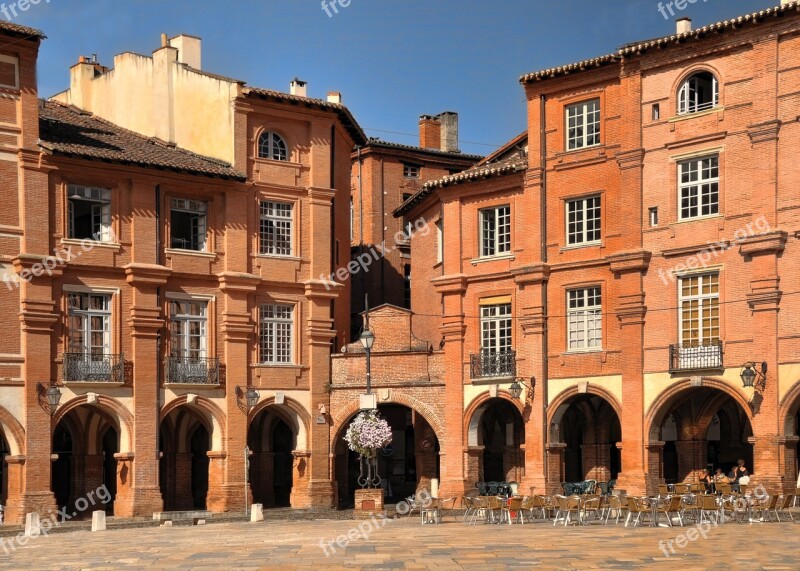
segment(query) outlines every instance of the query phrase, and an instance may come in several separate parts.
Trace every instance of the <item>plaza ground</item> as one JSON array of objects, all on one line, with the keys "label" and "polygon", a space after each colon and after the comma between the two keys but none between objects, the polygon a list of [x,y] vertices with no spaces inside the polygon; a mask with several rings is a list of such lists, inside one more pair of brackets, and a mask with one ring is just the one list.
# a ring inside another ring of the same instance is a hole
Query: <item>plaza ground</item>
[{"label": "plaza ground", "polygon": [[[667,558],[659,547],[659,540],[669,541],[693,528],[626,528],[619,526],[556,527],[544,522],[522,525],[467,525],[449,520],[442,524],[421,526],[418,517],[391,520],[368,533],[369,540],[357,539],[342,550],[334,541],[361,523],[366,530],[368,520],[267,521],[262,523],[232,522],[190,527],[119,529],[98,533],[77,531],[36,538],[7,555],[0,548],[0,569],[89,569],[93,570],[176,569],[371,569],[448,570],[469,569],[648,569],[652,568],[709,569],[795,569],[799,568],[797,539],[800,523],[732,524],[716,527]],[[333,540],[336,552],[327,556],[319,544]]]}]

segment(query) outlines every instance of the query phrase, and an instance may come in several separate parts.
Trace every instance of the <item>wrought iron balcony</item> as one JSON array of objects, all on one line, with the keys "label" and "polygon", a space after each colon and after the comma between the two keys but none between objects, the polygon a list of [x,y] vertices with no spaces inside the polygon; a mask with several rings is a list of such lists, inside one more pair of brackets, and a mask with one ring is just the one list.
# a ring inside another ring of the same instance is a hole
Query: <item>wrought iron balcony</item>
[{"label": "wrought iron balcony", "polygon": [[104,353],[71,352],[64,354],[63,370],[65,382],[99,382],[120,383],[124,382],[125,365],[124,354],[119,355]]},{"label": "wrought iron balcony", "polygon": [[219,360],[216,358],[201,358],[179,357],[169,356],[166,360],[166,383],[183,384],[204,384],[215,385],[219,384],[220,369]]},{"label": "wrought iron balcony", "polygon": [[672,373],[686,371],[723,369],[723,354],[722,341],[715,341],[700,345],[687,343],[670,345],[670,353],[669,372]]},{"label": "wrought iron balcony", "polygon": [[482,351],[477,354],[472,354],[470,358],[470,363],[471,379],[506,377],[516,377],[516,368],[515,351],[509,350],[510,351],[496,352]]}]

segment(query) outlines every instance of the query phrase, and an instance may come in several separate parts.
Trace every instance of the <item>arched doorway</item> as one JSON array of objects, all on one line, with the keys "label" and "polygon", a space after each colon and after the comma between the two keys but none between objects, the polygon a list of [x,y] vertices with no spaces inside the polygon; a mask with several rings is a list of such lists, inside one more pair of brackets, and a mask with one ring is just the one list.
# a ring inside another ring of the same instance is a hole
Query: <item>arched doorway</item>
[{"label": "arched doorway", "polygon": [[10,455],[10,448],[3,432],[0,429],[0,504],[7,505],[8,501],[8,474],[5,461],[6,456]]},{"label": "arched doorway", "polygon": [[616,479],[621,469],[621,457],[618,444],[621,440],[621,426],[619,417],[615,409],[607,399],[595,394],[585,393],[574,395],[557,406],[550,422],[550,444],[558,443],[562,445],[553,449],[561,451],[562,455],[560,474],[550,474],[549,481],[557,481],[576,482],[592,479],[602,483]]},{"label": "arched doorway", "polygon": [[272,406],[262,410],[251,420],[248,431],[248,445],[253,454],[250,458],[249,479],[254,502],[262,504],[266,507],[286,507],[291,505],[291,494],[293,486],[293,454],[297,445],[296,431],[290,426],[292,420],[280,413],[278,407]]},{"label": "arched doorway", "polygon": [[[410,407],[397,404],[385,404],[378,407],[379,413],[389,424],[392,430],[393,438],[391,445],[378,453],[378,471],[384,482],[387,504],[399,501],[419,491],[431,489],[431,480],[439,477],[439,442],[434,430],[423,416]],[[359,464],[357,455],[349,450],[343,438],[347,428],[355,415],[352,415],[339,429],[334,445],[336,455],[335,474],[337,484],[338,504],[340,508],[352,507],[354,503],[354,493],[358,487]]]},{"label": "arched doorway", "polygon": [[477,408],[470,419],[468,431],[468,443],[470,452],[468,466],[468,485],[473,483],[469,480],[490,482],[521,481],[524,474],[524,453],[522,448],[525,440],[524,422],[518,407],[510,401],[499,397],[489,399]]},{"label": "arched doorway", "polygon": [[75,509],[76,502],[83,497],[85,502],[100,496],[95,491],[104,487],[109,493],[102,496],[112,498],[104,505],[106,512],[113,515],[113,503],[116,496],[117,487],[116,460],[114,455],[120,451],[119,427],[114,419],[100,408],[92,405],[82,405],[68,411],[58,422],[53,432],[52,451],[57,457],[52,466],[51,475],[51,488],[59,508],[66,508],[68,512],[77,512],[77,518],[88,518],[92,510],[99,509],[99,505],[88,510]]},{"label": "arched doorway", "polygon": [[751,473],[754,469],[753,462],[752,429],[749,412],[742,404],[727,391],[713,386],[697,386],[684,388],[661,404],[655,412],[650,430],[650,440],[665,442],[657,462],[661,466],[660,479],[668,483],[696,481],[700,469],[707,469],[713,473],[718,467],[727,475],[739,459],[743,459]]},{"label": "arched doorway", "polygon": [[208,425],[206,418],[189,405],[182,405],[174,409],[162,420],[159,435],[160,456],[159,469],[159,480],[165,511],[174,511],[196,509],[206,509],[209,484],[209,471],[212,427]]}]

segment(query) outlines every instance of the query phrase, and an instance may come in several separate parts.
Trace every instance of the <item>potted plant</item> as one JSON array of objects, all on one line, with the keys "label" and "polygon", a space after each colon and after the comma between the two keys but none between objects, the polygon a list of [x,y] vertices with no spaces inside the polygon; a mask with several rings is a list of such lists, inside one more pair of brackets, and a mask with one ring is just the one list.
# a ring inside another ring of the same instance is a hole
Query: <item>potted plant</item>
[{"label": "potted plant", "polygon": [[379,416],[377,409],[360,412],[349,426],[345,434],[344,439],[348,445],[349,449],[359,454],[360,460],[360,474],[358,480],[359,485],[363,488],[380,486],[381,479],[377,467],[377,452],[392,442],[392,431],[387,421]]}]

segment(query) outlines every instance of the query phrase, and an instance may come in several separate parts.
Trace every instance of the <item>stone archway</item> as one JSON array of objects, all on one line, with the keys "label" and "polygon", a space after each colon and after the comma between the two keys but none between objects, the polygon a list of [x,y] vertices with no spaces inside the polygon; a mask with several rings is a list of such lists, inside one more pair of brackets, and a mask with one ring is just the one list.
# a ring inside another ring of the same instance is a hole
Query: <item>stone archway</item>
[{"label": "stone archway", "polygon": [[469,489],[478,482],[494,481],[503,482],[521,482],[525,474],[525,426],[520,403],[514,399],[506,391],[500,391],[497,397],[491,397],[486,393],[475,399],[467,409],[464,417],[466,422],[465,431],[467,449],[466,484]]},{"label": "stone archway", "polygon": [[783,446],[782,465],[781,467],[788,487],[795,486],[796,489],[800,489],[800,444],[800,381],[797,381],[782,399],[779,409],[779,418],[782,423],[782,433],[779,440]]}]

